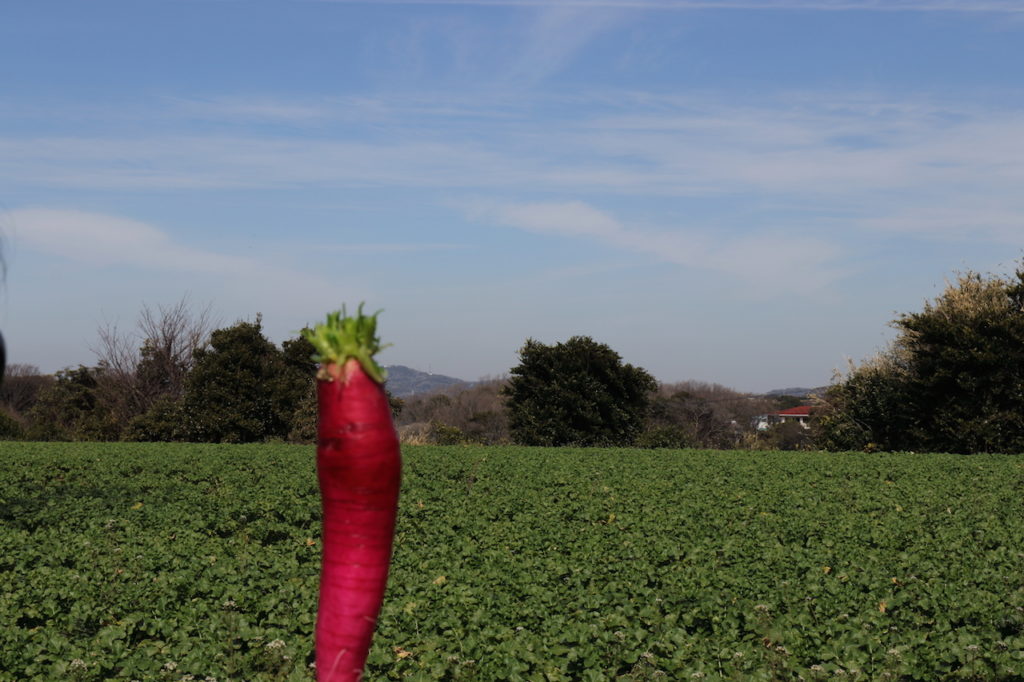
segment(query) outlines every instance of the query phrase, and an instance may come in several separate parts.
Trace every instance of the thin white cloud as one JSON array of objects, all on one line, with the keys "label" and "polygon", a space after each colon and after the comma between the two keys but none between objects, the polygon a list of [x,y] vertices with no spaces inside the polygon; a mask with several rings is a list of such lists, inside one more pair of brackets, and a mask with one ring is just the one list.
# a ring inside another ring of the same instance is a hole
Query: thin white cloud
[{"label": "thin white cloud", "polygon": [[361,187],[389,185],[406,186],[446,186],[483,183],[492,185],[509,179],[499,154],[461,142],[354,142],[294,137],[205,137],[168,135],[157,138],[130,139],[57,137],[0,139],[0,177],[47,186],[107,189],[139,189],[160,188],[183,189],[277,188],[300,185]]},{"label": "thin white cloud", "polygon": [[460,186],[475,174],[471,183],[496,184],[510,179],[499,155],[461,142],[353,142],[299,137],[205,137],[168,135],[157,138],[128,139],[68,137],[0,138],[0,177],[41,185],[115,189],[178,188],[277,188],[300,185],[364,187],[387,185],[412,186]]},{"label": "thin white cloud", "polygon": [[664,110],[671,101],[646,105],[657,112],[566,121],[555,118],[538,127],[496,119],[431,133],[432,140],[417,139],[416,121],[397,121],[387,141],[347,141],[360,135],[358,127],[329,139],[302,136],[163,136],[159,138],[71,137],[0,138],[0,177],[6,185],[64,186],[105,189],[186,188],[275,188],[298,185],[361,187],[365,186],[558,188],[581,192],[643,193],[661,195],[727,194],[752,192],[852,194],[885,189],[971,184],[996,192],[1018,186],[1024,175],[1024,116],[1016,112],[943,110],[891,110],[880,116],[864,110],[812,108],[736,107],[720,104]]},{"label": "thin white cloud", "polygon": [[337,253],[368,254],[411,253],[461,250],[471,248],[466,244],[424,243],[350,243],[315,247],[320,251],[328,251]]},{"label": "thin white cloud", "polygon": [[593,11],[594,8],[579,8],[557,3],[542,6],[527,31],[526,38],[518,55],[506,73],[498,79],[504,81],[535,83],[563,69],[590,42],[602,33],[616,25],[622,13],[615,11]]},{"label": "thin white cloud", "polygon": [[42,208],[27,208],[12,211],[8,216],[17,242],[38,251],[97,266],[124,265],[138,268],[198,272],[236,273],[251,269],[254,263],[247,259],[192,248],[176,243],[168,234],[146,223],[121,217],[73,210]]},{"label": "thin white cloud", "polygon": [[[355,95],[280,99],[255,95],[209,98],[163,97],[159,109],[146,111],[147,120],[162,115],[166,118],[201,119],[223,124],[243,125],[253,121],[275,121],[299,125],[360,124],[371,122],[379,128],[402,120],[499,119],[517,118],[513,110],[506,111],[496,104],[493,91],[486,107],[481,105],[479,97],[460,96],[438,92],[424,95],[359,96]],[[101,110],[96,115],[107,118],[115,116],[119,110]],[[508,104],[522,104],[522,96],[508,95]],[[30,113],[36,118],[45,117],[48,112],[41,108]]]},{"label": "thin white cloud", "polygon": [[839,253],[836,247],[822,240],[762,232],[724,240],[710,231],[682,228],[654,230],[627,225],[610,214],[581,201],[519,204],[487,204],[479,202],[466,208],[470,217],[540,234],[588,239],[621,250],[645,255],[659,261],[724,273],[744,282],[773,281],[774,292],[795,292],[824,287],[843,274],[834,264]]},{"label": "thin white cloud", "polygon": [[853,192],[912,186],[937,187],[944,183],[1017,184],[1024,170],[1021,154],[1024,149],[1024,116],[1017,112],[982,111],[929,105],[884,107],[882,101],[797,107],[709,107],[649,114],[595,118],[583,124],[594,131],[579,141],[592,146],[599,155],[644,160],[647,169],[659,169],[667,180],[686,181],[709,189],[744,186],[751,190],[785,192],[811,191],[849,194]]},{"label": "thin white cloud", "polygon": [[290,102],[268,97],[257,97],[224,96],[203,99],[174,97],[164,98],[167,104],[176,109],[179,114],[186,117],[203,118],[218,120],[284,122],[303,124],[323,119],[331,115],[332,109],[327,102]]},{"label": "thin white cloud", "polygon": [[[318,128],[257,135],[240,125],[229,135],[193,135],[0,138],[0,183],[8,187],[97,189],[122,191],[160,189],[419,188],[445,191],[449,196],[483,192],[532,198],[553,192],[576,197],[729,198],[847,215],[846,223],[833,222],[824,230],[905,232],[920,237],[968,238],[965,229],[942,227],[950,220],[930,220],[933,213],[974,219],[972,237],[1019,245],[1023,240],[1006,217],[1024,214],[1024,114],[1015,109],[863,94],[797,93],[755,105],[641,93],[595,94],[587,100],[528,99],[515,106],[503,97],[476,102],[454,99],[443,108],[460,113],[456,122],[440,113],[426,125],[417,98],[378,98],[367,103],[362,114],[325,131]],[[273,110],[329,110],[320,103],[262,100],[259,104]],[[539,119],[531,111],[545,106],[551,111]],[[388,112],[388,125],[380,129],[381,111]]]},{"label": "thin white cloud", "polygon": [[877,231],[928,236],[934,239],[945,239],[957,241],[984,241],[1024,247],[1024,212],[1001,209],[982,204],[970,206],[968,201],[963,205],[948,207],[922,206],[885,215],[870,217],[859,222],[863,227]]},{"label": "thin white cloud", "polygon": [[[142,276],[139,281],[153,280],[153,286],[144,287],[150,294],[161,287],[174,286],[175,290],[164,293],[173,298],[181,295],[183,288],[199,291],[217,301],[217,306],[249,320],[262,312],[268,321],[267,332],[280,341],[295,335],[294,331],[318,319],[323,311],[338,308],[344,302],[373,301],[375,297],[364,285],[339,281],[336,268],[322,274],[308,268],[299,270],[281,266],[275,259],[246,258],[194,248],[181,243],[166,231],[147,223],[118,216],[74,210],[46,208],[24,208],[5,213],[11,244],[49,256],[81,263],[90,275],[79,283],[75,294],[103,290],[103,282],[119,275],[110,271],[111,267],[134,268],[154,277]],[[19,271],[17,275],[22,286],[31,281],[33,273]],[[170,277],[155,277],[159,271],[169,273]],[[182,285],[181,275],[187,276],[187,284]]]},{"label": "thin white cloud", "polygon": [[590,237],[614,243],[621,243],[629,240],[629,235],[622,225],[612,217],[580,201],[560,203],[536,203],[498,206],[490,209],[482,208],[481,212],[485,217],[489,212],[498,222],[541,234],[551,234]]},{"label": "thin white cloud", "polygon": [[460,5],[510,7],[560,7],[582,9],[595,8],[679,10],[790,10],[813,11],[935,11],[1016,13],[1024,11],[1018,0],[311,0],[317,2],[332,2],[346,4],[439,5]]}]

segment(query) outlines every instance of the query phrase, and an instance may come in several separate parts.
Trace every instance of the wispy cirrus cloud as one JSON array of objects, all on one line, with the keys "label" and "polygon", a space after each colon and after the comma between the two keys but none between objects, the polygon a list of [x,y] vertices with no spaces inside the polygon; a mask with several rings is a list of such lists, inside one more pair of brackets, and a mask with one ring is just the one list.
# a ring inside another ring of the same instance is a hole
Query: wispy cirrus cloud
[{"label": "wispy cirrus cloud", "polygon": [[181,117],[218,120],[283,122],[302,124],[318,121],[332,116],[336,110],[328,100],[305,102],[288,101],[270,97],[248,97],[236,95],[200,98],[174,97],[162,98],[165,104]]},{"label": "wispy cirrus cloud", "polygon": [[679,227],[654,229],[627,224],[609,213],[582,201],[515,204],[487,204],[478,202],[467,207],[468,214],[475,220],[495,223],[539,234],[586,239],[617,249],[644,255],[660,261],[682,266],[725,273],[746,283],[772,280],[775,292],[804,291],[809,283],[823,288],[842,275],[842,269],[834,264],[840,249],[822,239],[787,237],[764,230],[732,239],[724,239],[707,229]]},{"label": "wispy cirrus cloud", "polygon": [[[228,134],[139,136],[41,136],[0,138],[0,178],[8,185],[70,186],[120,189],[166,187],[268,187],[301,183],[332,186],[446,186],[454,188],[508,187],[686,196],[756,191],[787,193],[849,193],[886,188],[968,183],[1003,188],[1024,180],[1024,116],[1013,110],[985,110],[923,102],[911,103],[878,98],[829,104],[827,96],[815,104],[745,106],[722,103],[637,97],[618,108],[596,101],[591,114],[571,119],[553,116],[540,125],[527,125],[502,103],[492,118],[485,103],[452,128],[424,124],[420,113],[398,114],[372,137],[365,130],[378,120],[371,113],[359,122],[345,122],[327,131],[250,135],[243,124]],[[379,105],[399,113],[401,105]]]},{"label": "wispy cirrus cloud", "polygon": [[338,253],[367,255],[374,254],[400,254],[465,250],[473,247],[467,244],[437,243],[351,243],[347,244],[341,244],[319,245],[315,247],[320,253],[324,251]]},{"label": "wispy cirrus cloud", "polygon": [[956,241],[986,241],[1024,247],[1024,213],[1006,207],[992,206],[982,202],[973,202],[969,199],[955,206],[918,206],[864,219],[861,223],[866,229],[881,232],[926,236],[933,239]]},{"label": "wispy cirrus cloud", "polygon": [[674,10],[789,10],[834,11],[944,11],[967,12],[1024,12],[1024,8],[1015,0],[309,0],[315,2],[331,2],[349,4],[438,5],[462,5],[508,7],[558,7],[584,9],[589,8],[647,9]]},{"label": "wispy cirrus cloud", "polygon": [[[480,101],[457,97],[440,105],[444,112],[429,114],[431,102],[414,96],[377,97],[357,111],[342,102],[260,99],[205,112],[228,123],[225,134],[188,134],[0,137],[0,180],[6,187],[67,188],[115,191],[322,188],[427,188],[453,196],[488,193],[519,197],[519,204],[547,196],[649,198],[657,201],[741,197],[750,204],[791,206],[803,212],[820,210],[845,217],[821,229],[912,234],[919,238],[973,238],[1024,246],[1024,231],[1015,230],[1012,216],[1024,214],[1024,115],[1018,109],[871,94],[798,93],[754,103],[630,92],[577,97],[568,105],[555,98],[533,98],[517,103],[502,97]],[[298,111],[295,126],[270,132],[252,130],[244,120],[247,111]],[[534,122],[524,111],[544,106],[550,116]],[[304,128],[301,120],[305,111],[318,113],[316,124]]]},{"label": "wispy cirrus cloud", "polygon": [[527,28],[524,43],[518,56],[498,79],[503,81],[535,83],[561,70],[589,43],[601,34],[615,26],[623,15],[616,8],[578,7],[557,3],[544,5]]},{"label": "wispy cirrus cloud", "polygon": [[590,144],[601,156],[638,159],[649,169],[657,168],[668,178],[685,181],[693,188],[743,187],[748,190],[789,193],[819,192],[850,194],[865,191],[968,183],[1006,188],[1022,179],[1024,164],[1017,160],[1024,149],[1024,117],[1016,110],[988,110],[925,102],[894,101],[885,98],[841,99],[832,103],[824,96],[819,102],[788,107],[703,105],[662,108],[656,113],[598,116],[581,124],[592,133],[580,133],[580,142]]},{"label": "wispy cirrus cloud", "polygon": [[334,187],[462,185],[472,172],[479,173],[477,182],[499,182],[508,175],[500,156],[481,148],[457,142],[368,142],[288,137],[166,135],[158,137],[127,138],[101,137],[45,137],[0,139],[0,177],[21,178],[20,182],[48,186],[131,190],[159,188],[179,189],[276,188],[303,185]]}]

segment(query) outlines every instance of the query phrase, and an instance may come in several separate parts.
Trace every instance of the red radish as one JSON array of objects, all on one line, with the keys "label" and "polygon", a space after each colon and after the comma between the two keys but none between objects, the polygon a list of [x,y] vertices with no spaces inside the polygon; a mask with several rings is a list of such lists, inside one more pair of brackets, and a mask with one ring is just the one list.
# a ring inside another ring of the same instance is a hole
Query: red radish
[{"label": "red radish", "polygon": [[376,335],[376,315],[363,315],[361,305],[357,315],[349,317],[343,311],[328,314],[327,322],[303,333],[319,353],[314,359],[322,363],[317,376],[319,409],[317,467],[323,510],[322,567],[315,641],[317,678],[319,682],[356,682],[360,681],[385,590],[391,554],[400,481],[400,450],[389,403],[383,387],[384,371],[372,358],[382,348]]}]

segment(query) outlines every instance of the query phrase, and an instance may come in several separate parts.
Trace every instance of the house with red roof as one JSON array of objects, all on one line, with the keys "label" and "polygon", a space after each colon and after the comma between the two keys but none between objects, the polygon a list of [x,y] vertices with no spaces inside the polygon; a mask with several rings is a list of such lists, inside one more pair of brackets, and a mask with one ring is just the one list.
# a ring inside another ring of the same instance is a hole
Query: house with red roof
[{"label": "house with red roof", "polygon": [[776,424],[794,421],[798,423],[805,428],[811,428],[809,423],[813,407],[809,405],[803,405],[755,417],[754,419],[756,431],[764,431]]}]

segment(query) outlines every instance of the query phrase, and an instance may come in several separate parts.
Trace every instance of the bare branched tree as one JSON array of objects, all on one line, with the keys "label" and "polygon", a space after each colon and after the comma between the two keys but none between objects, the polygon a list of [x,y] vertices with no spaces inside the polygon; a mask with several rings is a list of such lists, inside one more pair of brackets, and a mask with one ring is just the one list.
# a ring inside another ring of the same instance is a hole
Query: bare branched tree
[{"label": "bare branched tree", "polygon": [[205,345],[214,326],[210,306],[194,311],[187,295],[173,305],[152,307],[144,304],[133,332],[122,332],[116,325],[108,324],[98,329],[99,344],[92,349],[99,359],[100,376],[97,390],[99,399],[107,403],[121,422],[146,412],[160,398],[178,399],[183,394],[185,380],[194,363],[194,352]]},{"label": "bare branched tree", "polygon": [[53,377],[41,375],[39,368],[33,365],[15,363],[7,367],[6,375],[3,382],[0,386],[0,406],[15,414],[24,414],[35,402],[39,392],[53,381]]},{"label": "bare branched tree", "polygon": [[472,386],[458,385],[435,392],[413,396],[403,399],[403,408],[397,419],[398,426],[405,426],[416,423],[440,425],[456,428],[470,441],[488,444],[509,442],[508,422],[501,390],[506,383],[504,378],[483,379]]},{"label": "bare branched tree", "polygon": [[214,325],[209,304],[197,312],[193,312],[186,295],[174,306],[160,307],[155,311],[147,306],[143,307],[138,326],[145,343],[140,352],[142,356],[140,369],[145,371],[149,390],[158,394],[179,397],[183,394],[185,380],[194,363],[194,352],[206,345]]},{"label": "bare branched tree", "polygon": [[771,398],[743,393],[719,384],[692,380],[677,383],[660,385],[652,403],[648,420],[649,426],[655,428],[674,427],[680,429],[686,436],[687,443],[697,447],[714,448],[729,448],[737,446],[745,432],[751,432],[753,417],[779,408]]}]

